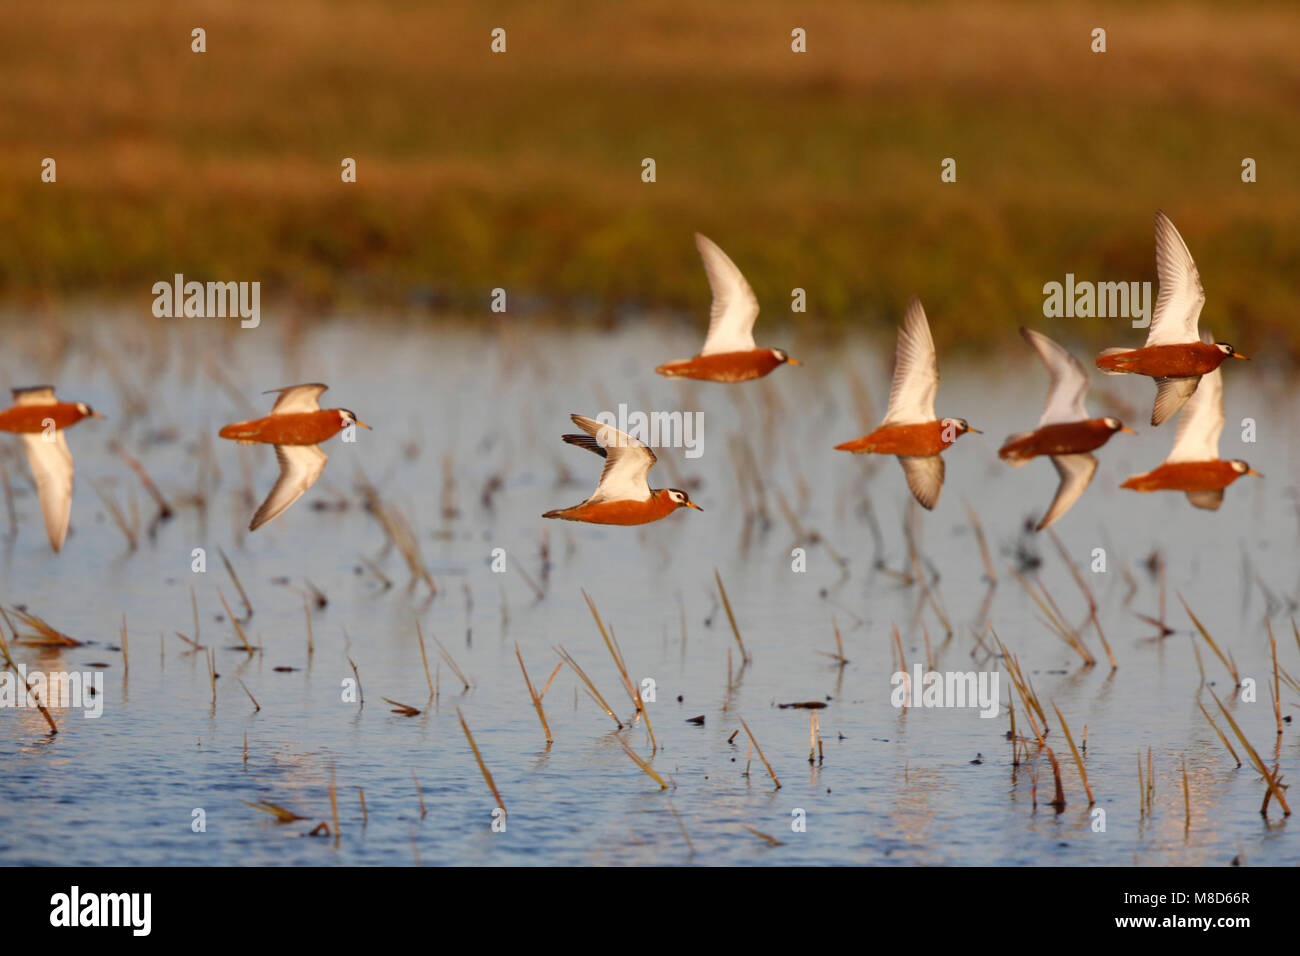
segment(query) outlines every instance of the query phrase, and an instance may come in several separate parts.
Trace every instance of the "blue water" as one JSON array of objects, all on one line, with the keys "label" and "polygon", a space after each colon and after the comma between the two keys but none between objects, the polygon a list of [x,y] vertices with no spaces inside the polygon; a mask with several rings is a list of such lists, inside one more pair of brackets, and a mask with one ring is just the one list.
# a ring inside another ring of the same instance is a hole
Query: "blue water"
[{"label": "blue water", "polygon": [[[1139,437],[1120,435],[1102,450],[1094,485],[1055,529],[1094,590],[1119,667],[1112,675],[1094,631],[1083,634],[1100,665],[1085,669],[1009,573],[1027,519],[1051,500],[1056,473],[1043,461],[1012,471],[995,458],[1001,437],[1037,422],[1046,376],[1018,339],[989,360],[941,356],[940,415],[961,415],[988,434],[964,436],[947,454],[947,484],[936,512],[919,517],[920,547],[952,636],[916,586],[905,586],[907,491],[897,464],[849,457],[831,446],[864,433],[848,380],[856,374],[879,415],[887,394],[890,341],[827,343],[764,331],[806,364],[734,388],[660,379],[653,366],[694,351],[698,329],[637,319],[609,332],[537,330],[513,321],[491,330],[343,319],[306,325],[268,314],[256,331],[205,320],[169,324],[88,313],[65,320],[76,333],[61,356],[40,328],[19,334],[0,362],[10,385],[47,381],[109,416],[68,430],[78,469],[71,533],[62,555],[50,553],[17,439],[0,439],[19,530],[0,547],[2,596],[86,643],[57,652],[16,645],[15,660],[47,672],[105,663],[103,717],[56,711],[57,737],[33,709],[0,709],[0,864],[1203,864],[1300,862],[1277,807],[1261,818],[1264,783],[1253,767],[1237,768],[1195,705],[1198,696],[1232,736],[1201,680],[1193,648],[1198,643],[1206,677],[1260,753],[1294,780],[1299,756],[1293,724],[1276,737],[1265,613],[1270,612],[1282,667],[1300,676],[1300,651],[1289,624],[1296,594],[1295,393],[1262,367],[1228,369],[1223,457],[1245,457],[1266,479],[1240,479],[1217,514],[1192,509],[1181,495],[1137,495],[1117,485],[1165,458],[1174,430],[1144,425],[1154,389],[1144,380],[1097,380],[1091,406],[1097,415],[1127,403]],[[635,409],[703,411],[703,455],[661,449],[652,484],[687,488],[702,507],[642,528],[598,528],[541,520],[541,512],[579,502],[595,486],[599,461],[560,440],[571,412],[615,411],[620,401]],[[894,623],[908,663],[927,657],[941,670],[1000,669],[971,636],[989,590],[965,505],[979,514],[999,576],[986,613],[1047,709],[1068,805],[1054,813],[1052,771],[1043,754],[1012,767],[1005,674],[1000,714],[890,706]],[[325,476],[290,511],[252,535],[241,531],[276,476],[272,452],[216,439],[219,426],[270,406],[262,390],[300,381],[327,381],[326,404],[351,408],[375,430],[328,443]],[[643,721],[620,733],[565,666],[543,699],[555,742],[548,748],[514,656],[516,643],[539,690],[567,649],[625,723],[634,710],[580,592],[585,588],[615,632],[634,681],[654,680],[653,755]],[[364,505],[363,476],[411,526],[439,591],[430,599]],[[1037,538],[1042,580],[1072,625],[1086,620],[1087,605],[1049,540]],[[1178,591],[1259,689],[1255,704],[1235,699],[1225,669],[1192,630]],[[116,439],[145,466],[177,513],[147,535],[153,504],[109,443]],[[1088,779],[1107,824],[1099,833],[1049,700],[1059,705],[1080,745],[1086,725]],[[261,653],[243,653],[216,591],[242,610],[217,548],[228,554],[255,610],[244,628]],[[508,808],[506,832],[492,831],[493,798],[460,727],[461,711]],[[1157,614],[1161,589],[1142,563],[1157,548],[1165,560],[1167,637],[1134,613]],[[140,522],[140,546],[131,552],[91,483]],[[191,653],[191,586],[199,600],[200,642],[215,649],[218,699],[213,707],[206,653]],[[824,760],[809,765],[809,711],[775,705],[818,699]],[[744,670],[713,580],[724,580],[751,661]],[[1137,766],[1150,749],[1156,779],[1153,810],[1139,813]],[[753,451],[768,522],[745,520],[745,503],[759,497],[741,440]],[[309,580],[329,601],[311,609],[315,652],[308,656],[303,604]],[[420,619],[440,691],[431,702],[414,627]],[[306,834],[331,816],[331,772],[342,824],[336,839]],[[245,803],[268,800],[307,818],[284,825]],[[671,784],[664,792],[623,751],[620,735]],[[743,716],[783,785],[778,790],[747,744]],[[365,707],[342,699],[352,658],[360,675]],[[464,693],[432,639],[437,637],[472,680]],[[123,613],[129,630],[129,674],[117,646]],[[384,696],[422,709],[416,718],[394,715]],[[1192,824],[1185,829],[1182,761],[1186,761]],[[1257,419],[1258,442],[1241,443],[1244,417]],[[835,621],[850,664],[833,663]],[[206,572],[191,571],[194,548],[206,550]],[[1095,548],[1105,548],[1107,571],[1091,572]],[[505,573],[493,571],[493,549],[504,549]],[[1284,714],[1300,702],[1283,683]],[[807,570],[791,569],[802,542]]]}]

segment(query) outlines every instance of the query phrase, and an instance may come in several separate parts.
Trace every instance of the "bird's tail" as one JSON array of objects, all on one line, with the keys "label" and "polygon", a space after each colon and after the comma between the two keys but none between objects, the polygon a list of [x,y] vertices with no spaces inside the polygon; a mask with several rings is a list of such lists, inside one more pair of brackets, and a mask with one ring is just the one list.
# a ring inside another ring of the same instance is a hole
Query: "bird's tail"
[{"label": "bird's tail", "polygon": [[1000,457],[1013,467],[1019,467],[1029,462],[1033,456],[1026,454],[1022,442],[1031,436],[1034,432],[1020,432],[1008,436],[998,453]]},{"label": "bird's tail", "polygon": [[1104,349],[1098,357],[1095,364],[1104,373],[1113,375],[1126,374],[1128,370],[1122,366],[1123,364],[1115,356],[1134,351],[1128,348],[1118,347]]}]

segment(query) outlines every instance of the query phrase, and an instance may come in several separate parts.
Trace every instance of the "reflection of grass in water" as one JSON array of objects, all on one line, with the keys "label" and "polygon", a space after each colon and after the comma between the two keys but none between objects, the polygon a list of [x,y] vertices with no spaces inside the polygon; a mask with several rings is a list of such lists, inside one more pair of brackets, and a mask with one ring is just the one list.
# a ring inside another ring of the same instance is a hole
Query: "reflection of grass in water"
[{"label": "reflection of grass in water", "polygon": [[[1000,4],[871,5],[839,0],[800,13],[810,52],[789,52],[790,13],[782,4],[701,6],[679,1],[485,12],[378,3],[354,10],[303,0],[253,9],[204,11],[208,53],[189,52],[190,13],[138,0],[105,10],[88,3],[33,9],[0,36],[0,61],[8,65],[0,127],[0,215],[25,227],[0,234],[0,272],[11,290],[123,292],[145,304],[149,284],[178,271],[200,278],[259,278],[274,292],[308,299],[404,300],[411,290],[478,309],[493,286],[609,306],[628,299],[703,308],[707,292],[688,237],[697,228],[714,236],[746,272],[770,314],[783,311],[792,287],[809,289],[811,319],[893,312],[913,291],[924,295],[941,339],[965,341],[986,330],[1010,331],[1041,308],[1041,285],[1072,271],[1081,278],[1154,279],[1150,215],[1166,206],[1197,255],[1217,333],[1258,341],[1272,333],[1300,348],[1300,335],[1285,322],[1296,253],[1286,237],[1300,205],[1296,181],[1277,172],[1300,143],[1289,113],[1300,66],[1288,50],[1300,13],[1284,5],[1242,5],[1227,28],[1206,4],[1106,9],[1109,53],[1088,51],[1093,10]],[[1079,321],[1082,334],[1128,339],[1119,321]],[[1260,183],[1246,187],[1238,177],[1244,155],[1260,161]],[[344,187],[338,177],[342,156],[359,160],[359,183]],[[38,183],[42,156],[58,160],[58,186]],[[488,53],[489,29],[508,28],[508,53]],[[957,158],[958,184],[939,184],[939,161]],[[642,157],[658,160],[658,183],[640,183]]]}]

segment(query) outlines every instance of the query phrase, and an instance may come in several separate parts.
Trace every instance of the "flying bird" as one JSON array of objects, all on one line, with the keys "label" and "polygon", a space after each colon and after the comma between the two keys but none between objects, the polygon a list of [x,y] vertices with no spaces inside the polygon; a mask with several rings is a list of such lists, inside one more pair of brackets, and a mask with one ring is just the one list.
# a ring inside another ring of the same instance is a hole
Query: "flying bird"
[{"label": "flying bird", "polygon": [[1225,488],[1243,475],[1261,476],[1242,460],[1221,460],[1218,455],[1219,438],[1225,423],[1221,371],[1216,369],[1203,376],[1199,387],[1192,396],[1181,415],[1172,450],[1164,463],[1150,472],[1130,477],[1120,487],[1142,492],[1171,490],[1184,492],[1192,505],[1207,510],[1217,510],[1222,504]]},{"label": "flying bird", "polygon": [[671,361],[656,368],[657,373],[670,377],[683,377],[727,383],[739,382],[763,377],[782,364],[801,365],[782,349],[761,349],[756,347],[752,329],[760,309],[757,298],[741,272],[727,255],[707,237],[696,232],[695,241],[704,265],[712,294],[710,324],[702,350],[694,358]]},{"label": "flying bird", "polygon": [[961,418],[946,418],[936,421],[934,407],[939,379],[935,348],[928,322],[919,299],[915,296],[910,300],[897,340],[895,367],[887,413],[880,427],[865,437],[835,446],[839,451],[896,455],[904,471],[909,488],[919,503],[927,509],[933,509],[938,502],[946,468],[940,453],[954,443],[959,436],[968,432],[981,433]]},{"label": "flying bird", "polygon": [[1116,431],[1136,434],[1114,417],[1093,419],[1088,415],[1085,399],[1089,386],[1088,374],[1080,362],[1046,335],[1021,327],[1021,334],[1035,349],[1050,375],[1048,396],[1037,430],[1009,435],[998,455],[1014,467],[1020,467],[1039,455],[1050,456],[1060,478],[1056,495],[1035,530],[1041,531],[1063,515],[1078,499],[1093,478],[1098,462],[1091,452],[1106,443]]},{"label": "flying bird", "polygon": [[20,433],[40,500],[48,538],[54,551],[59,553],[65,541],[69,523],[74,471],[74,464],[63,430],[88,417],[103,418],[83,402],[61,402],[56,399],[53,386],[37,386],[12,390],[14,405],[0,413],[0,430]]},{"label": "flying bird", "polygon": [[1096,360],[1097,367],[1108,374],[1140,374],[1156,379],[1157,394],[1151,419],[1152,426],[1160,425],[1179,410],[1196,390],[1201,377],[1216,369],[1228,357],[1246,359],[1226,342],[1203,342],[1198,330],[1198,323],[1205,297],[1197,268],[1184,241],[1169,218],[1162,212],[1157,212],[1155,220],[1156,256],[1159,292],[1146,343],[1141,349],[1111,348],[1104,350]]},{"label": "flying bird", "polygon": [[637,525],[659,520],[681,507],[704,510],[690,500],[687,492],[677,489],[651,489],[647,475],[657,459],[653,451],[640,441],[624,432],[585,416],[574,414],[570,418],[586,434],[564,434],[562,440],[604,457],[605,463],[597,487],[590,497],[574,507],[549,511],[543,517],[600,524]]},{"label": "flying bird", "polygon": [[227,425],[218,434],[241,444],[266,443],[274,445],[281,472],[278,480],[267,498],[256,512],[249,526],[251,532],[284,512],[314,484],[322,472],[328,457],[317,445],[352,425],[370,428],[347,409],[320,409],[319,397],[329,387],[323,384],[311,383],[270,390],[264,394],[279,393],[270,415],[260,419]]}]

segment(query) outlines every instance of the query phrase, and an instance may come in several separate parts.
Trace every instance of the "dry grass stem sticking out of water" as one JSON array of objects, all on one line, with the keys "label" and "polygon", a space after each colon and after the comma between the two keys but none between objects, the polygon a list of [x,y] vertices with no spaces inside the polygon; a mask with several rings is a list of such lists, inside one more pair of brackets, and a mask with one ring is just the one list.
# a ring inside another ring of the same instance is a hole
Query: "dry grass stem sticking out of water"
[{"label": "dry grass stem sticking out of water", "polygon": [[1059,609],[1040,579],[1037,584],[1042,593],[1042,598],[1033,588],[1014,568],[1008,567],[1010,573],[1033,599],[1045,616],[1044,623],[1067,643],[1084,661],[1085,666],[1095,666],[1096,659],[1060,615]]},{"label": "dry grass stem sticking out of water", "polygon": [[1048,529],[1049,534],[1067,568],[1086,599],[1089,609],[1090,619],[1106,652],[1112,671],[1116,670],[1118,665],[1100,622],[1097,613],[1097,605],[1091,589],[1071,559],[1063,544],[1053,529]]},{"label": "dry grass stem sticking out of water", "polygon": [[148,494],[153,498],[159,509],[158,520],[167,520],[172,516],[173,510],[150,477],[141,463],[127,452],[122,446],[114,442],[112,448],[136,475]]},{"label": "dry grass stem sticking out of water", "polygon": [[429,699],[432,700],[435,694],[435,689],[429,669],[426,648],[420,623],[418,617],[415,620],[416,625],[424,672],[429,692]]},{"label": "dry grass stem sticking out of water", "polygon": [[635,711],[643,716],[652,748],[652,754],[657,752],[657,745],[649,715],[630,677],[619,645],[612,631],[607,631],[591,598],[582,590],[583,595],[609,651],[623,680],[626,689],[634,705]]},{"label": "dry grass stem sticking out of water", "polygon": [[297,814],[267,800],[260,800],[256,802],[241,801],[246,805],[274,816],[277,823],[282,824],[308,819],[308,817]]},{"label": "dry grass stem sticking out of water", "polygon": [[462,727],[473,752],[475,758],[487,784],[497,802],[497,806],[505,813],[506,806],[498,791],[491,774],[484,762],[470,731],[458,707],[457,714]]},{"label": "dry grass stem sticking out of water", "polygon": [[1147,809],[1147,793],[1144,781],[1141,753],[1139,752],[1137,759],[1137,765],[1139,786],[1140,808],[1140,817],[1145,817]]},{"label": "dry grass stem sticking out of water", "polygon": [[656,782],[660,786],[661,790],[668,790],[668,785],[656,771],[641,757],[619,736],[618,740],[628,755],[636,764],[639,768]]},{"label": "dry grass stem sticking out of water", "polygon": [[741,823],[740,826],[755,836],[765,841],[772,846],[783,846],[783,842],[746,824]]},{"label": "dry grass stem sticking out of water", "polygon": [[260,705],[243,682],[241,678],[237,677],[237,681],[255,707],[255,712],[260,712]]},{"label": "dry grass stem sticking out of water", "polygon": [[830,657],[841,669],[850,662],[844,655],[841,633],[834,616],[832,622],[833,630],[836,641],[837,649],[836,653],[824,652],[818,652],[825,656]]},{"label": "dry grass stem sticking out of water", "polygon": [[543,728],[548,746],[553,742],[551,732],[543,710],[540,697],[535,690],[524,665],[518,643],[516,641],[516,654],[526,685],[529,694]]},{"label": "dry grass stem sticking out of water", "polygon": [[253,615],[253,609],[249,600],[247,594],[242,585],[223,549],[219,547],[218,550],[224,565],[244,605],[246,612],[245,621],[249,620]]},{"label": "dry grass stem sticking out of water", "polygon": [[433,639],[437,645],[443,658],[462,683],[463,687],[462,693],[467,692],[471,687],[471,683],[467,677],[438,638],[435,636]]},{"label": "dry grass stem sticking out of water", "polygon": [[[30,683],[25,682],[24,687],[27,693],[31,695],[38,710],[46,721],[52,734],[58,734],[58,727],[49,711],[31,689]],[[11,656],[8,644],[4,637],[2,628],[0,631],[0,651],[3,655],[6,664],[14,673],[17,678],[22,676]],[[2,606],[0,611],[14,636],[16,643],[17,633]]]},{"label": "dry grass stem sticking out of water", "polygon": [[1270,772],[1253,746],[1247,739],[1235,720],[1214,692],[1209,691],[1250,757],[1256,769],[1264,778],[1267,784],[1267,790],[1261,811],[1261,815],[1266,815],[1270,799],[1276,798],[1283,810],[1285,816],[1290,816],[1290,811],[1283,792],[1284,788],[1281,782],[1281,774]]},{"label": "dry grass stem sticking out of water", "polygon": [[236,632],[244,646],[244,648],[249,654],[253,654],[255,650],[248,640],[246,635],[240,623],[234,616],[219,586],[218,591],[219,597]]},{"label": "dry grass stem sticking out of water", "polygon": [[15,606],[11,606],[10,610],[21,621],[37,633],[20,639],[15,628],[10,624],[15,644],[43,647],[80,647],[82,642],[55,629],[37,615]]},{"label": "dry grass stem sticking out of water", "polygon": [[364,708],[364,695],[358,669],[355,663],[349,656],[347,659],[356,680],[357,685],[359,708]]},{"label": "dry grass stem sticking out of water", "polygon": [[127,542],[129,551],[133,552],[137,550],[138,542],[136,531],[129,525],[115,501],[105,492],[98,482],[92,480],[90,483],[116,526],[120,530]]},{"label": "dry grass stem sticking out of water", "polygon": [[1185,808],[1185,832],[1190,831],[1190,824],[1191,820],[1190,809],[1190,793],[1186,767],[1185,754],[1181,759],[1182,778]]},{"label": "dry grass stem sticking out of water", "polygon": [[1272,657],[1273,675],[1272,693],[1277,732],[1279,738],[1283,733],[1283,722],[1281,708],[1279,675],[1276,640],[1271,627],[1271,623],[1266,617],[1265,621],[1267,628],[1270,644]]},{"label": "dry grass stem sticking out of water", "polygon": [[314,637],[310,609],[306,600],[304,597],[303,606],[305,619],[307,643],[307,652],[309,660],[314,654]]},{"label": "dry grass stem sticking out of water", "polygon": [[1242,762],[1234,749],[1228,740],[1198,699],[1197,704],[1201,711],[1225,747],[1232,756],[1238,769],[1242,766]]},{"label": "dry grass stem sticking out of water", "polygon": [[1088,798],[1088,807],[1094,806],[1095,802],[1088,781],[1085,768],[1079,752],[1073,740],[1068,725],[1058,707],[1053,701],[1052,706],[1068,742]]},{"label": "dry grass stem sticking out of water", "polygon": [[123,675],[124,681],[129,673],[129,662],[128,633],[126,623],[126,616],[124,612],[122,617],[121,634],[121,644],[124,664]]},{"label": "dry grass stem sticking out of water", "polygon": [[973,508],[968,503],[965,508],[979,547],[985,570],[985,578],[991,584],[996,584],[998,580],[993,560],[979,519]]},{"label": "dry grass stem sticking out of water", "polygon": [[554,648],[556,652],[574,671],[583,683],[587,691],[598,705],[616,724],[618,729],[622,730],[624,725],[609,706],[590,679],[568,652],[562,646]]},{"label": "dry grass stem sticking out of water", "polygon": [[360,561],[380,582],[385,591],[391,590],[394,586],[392,580],[385,575],[382,570],[364,555],[357,555]]},{"label": "dry grass stem sticking out of water", "polygon": [[1225,657],[1208,631],[1192,611],[1182,595],[1178,593],[1179,599],[1189,617],[1210,648],[1216,655],[1234,680],[1234,686],[1241,686],[1241,680],[1235,662],[1230,655]]},{"label": "dry grass stem sticking out of water", "polygon": [[[990,627],[1014,687],[1021,696],[1023,706],[1040,745],[1045,746],[1042,738],[1047,734],[1049,730],[1044,711],[1031,685],[1022,673],[1017,658],[1009,653],[994,630]],[[1042,723],[1041,733],[1034,717],[1036,711]]]},{"label": "dry grass stem sticking out of water", "polygon": [[536,583],[523,566],[521,562],[515,562],[514,567],[520,574],[520,575],[534,593],[538,601],[542,600],[545,596],[544,590]]},{"label": "dry grass stem sticking out of water", "polygon": [[1053,751],[1049,746],[1045,748],[1053,770],[1055,790],[1054,799],[1048,804],[1055,808],[1058,813],[1064,810],[1066,806],[1066,801],[1063,789],[1059,763]]},{"label": "dry grass stem sticking out of water", "polygon": [[718,572],[715,568],[715,577],[726,613],[737,644],[740,650],[742,658],[742,664],[747,664],[751,661],[749,655],[745,649],[729,600]]},{"label": "dry grass stem sticking out of water", "polygon": [[213,708],[215,709],[217,698],[216,684],[215,655],[214,649],[208,648],[207,660],[209,669],[210,681],[212,695],[211,702]]},{"label": "dry grass stem sticking out of water", "polygon": [[1147,753],[1147,779],[1146,784],[1147,788],[1146,795],[1148,813],[1152,810],[1154,798],[1154,774],[1152,768],[1152,749],[1149,745]]},{"label": "dry grass stem sticking out of water", "polygon": [[409,717],[417,716],[423,711],[414,707],[386,697],[380,698],[390,704],[393,708],[391,712],[402,716]]},{"label": "dry grass stem sticking out of water", "polygon": [[775,785],[776,789],[781,789],[781,784],[769,763],[763,753],[760,746],[743,718],[738,718],[748,736],[750,741],[763,763]]}]

